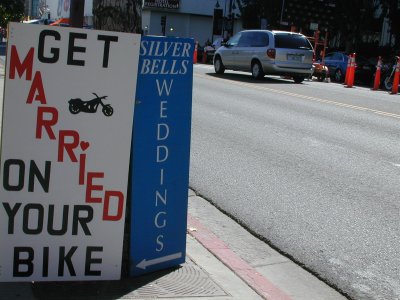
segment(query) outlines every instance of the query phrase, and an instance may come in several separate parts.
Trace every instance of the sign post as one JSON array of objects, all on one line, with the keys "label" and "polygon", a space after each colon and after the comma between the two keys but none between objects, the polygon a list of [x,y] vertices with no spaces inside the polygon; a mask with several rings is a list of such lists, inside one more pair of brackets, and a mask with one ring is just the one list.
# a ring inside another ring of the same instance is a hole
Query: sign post
[{"label": "sign post", "polygon": [[10,23],[7,55],[2,134],[0,188],[0,281],[34,281],[111,280],[120,278],[129,164],[132,122],[140,41],[140,35],[80,29]]},{"label": "sign post", "polygon": [[131,225],[130,274],[134,276],[158,270],[177,265],[185,261],[189,170],[191,119],[193,72],[193,61],[194,43],[192,39],[169,38],[142,36],[139,64],[132,151],[132,179],[131,183],[132,199]]}]

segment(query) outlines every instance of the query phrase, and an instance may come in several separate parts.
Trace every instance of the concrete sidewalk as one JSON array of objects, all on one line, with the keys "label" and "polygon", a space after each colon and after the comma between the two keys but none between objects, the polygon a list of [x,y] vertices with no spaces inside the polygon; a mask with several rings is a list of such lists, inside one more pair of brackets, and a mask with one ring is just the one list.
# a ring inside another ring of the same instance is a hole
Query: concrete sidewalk
[{"label": "concrete sidewalk", "polygon": [[125,279],[118,281],[72,282],[0,283],[0,300],[35,299],[52,299],[56,300],[67,299],[81,300],[96,299],[151,299],[156,298],[183,299],[222,299],[248,300],[255,299],[287,300],[291,299],[314,300],[337,300],[346,298],[289,260],[249,233],[242,227],[225,215],[204,199],[195,195],[193,191],[189,191],[189,207],[186,263],[177,268],[161,271],[135,278]]},{"label": "concrete sidewalk", "polygon": [[[0,283],[0,300],[27,299],[52,299],[56,300],[67,299],[85,300],[90,299],[141,299],[158,298],[181,299],[235,299],[240,300],[261,299],[282,300],[286,299],[303,300],[337,300],[346,298],[330,287],[258,239],[207,201],[189,190],[189,207],[186,263],[176,268],[161,271],[139,277],[113,281],[73,282]],[[4,79],[4,56],[0,57],[0,110],[2,106]]]},{"label": "concrete sidewalk", "polygon": [[[197,238],[199,242],[229,268],[235,275],[239,277],[261,296],[261,298],[268,299],[325,300],[348,299],[338,292],[290,260],[273,249],[223,213],[203,198],[196,196],[194,192],[189,191],[189,216],[188,221],[189,233]],[[211,235],[215,235],[217,240],[212,243],[203,242],[201,234],[190,233],[191,224],[200,224],[200,231],[211,231]],[[232,293],[233,299],[251,299],[249,298],[236,298]],[[221,247],[222,243],[225,248]]]}]

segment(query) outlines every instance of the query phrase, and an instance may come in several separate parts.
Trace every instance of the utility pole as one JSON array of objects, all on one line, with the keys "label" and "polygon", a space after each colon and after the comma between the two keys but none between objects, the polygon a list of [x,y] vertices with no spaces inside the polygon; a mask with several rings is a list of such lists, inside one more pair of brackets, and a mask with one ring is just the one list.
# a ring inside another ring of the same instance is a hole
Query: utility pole
[{"label": "utility pole", "polygon": [[229,28],[229,37],[232,37],[234,28],[233,29],[234,25],[234,14],[233,12],[234,0],[230,0],[229,7],[229,23],[230,21]]},{"label": "utility pole", "polygon": [[70,0],[70,26],[72,27],[81,28],[83,27],[84,9],[85,0]]},{"label": "utility pole", "polygon": [[164,15],[165,16],[161,16],[161,23],[162,35],[165,36],[166,34],[166,18],[168,18]]}]

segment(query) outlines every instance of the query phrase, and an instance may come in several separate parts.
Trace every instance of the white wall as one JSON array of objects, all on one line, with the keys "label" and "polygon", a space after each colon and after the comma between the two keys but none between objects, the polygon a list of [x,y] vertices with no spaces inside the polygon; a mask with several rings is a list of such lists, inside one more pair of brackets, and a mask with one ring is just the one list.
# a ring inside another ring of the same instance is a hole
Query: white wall
[{"label": "white wall", "polygon": [[207,40],[211,41],[212,39],[212,29],[213,21],[211,17],[197,16],[191,16],[191,21],[188,34],[188,37],[192,37],[196,41],[198,41],[201,46],[205,46],[204,45]]},{"label": "white wall", "polygon": [[142,14],[142,28],[145,35],[149,34],[150,23],[150,19],[151,13],[150,11],[143,11]]}]

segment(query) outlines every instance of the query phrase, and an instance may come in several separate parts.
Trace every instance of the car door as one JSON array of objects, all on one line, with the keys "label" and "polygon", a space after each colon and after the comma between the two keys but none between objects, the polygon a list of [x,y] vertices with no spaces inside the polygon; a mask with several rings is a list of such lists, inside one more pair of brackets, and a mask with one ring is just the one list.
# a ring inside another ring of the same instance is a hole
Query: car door
[{"label": "car door", "polygon": [[254,32],[242,32],[242,34],[239,40],[238,44],[234,53],[235,67],[239,70],[247,71],[250,70],[252,54],[251,42],[254,35]]},{"label": "car door", "polygon": [[237,53],[237,49],[238,43],[242,33],[240,32],[239,32],[230,39],[228,41],[225,45],[225,46],[221,47],[219,50],[224,66],[229,69],[234,69],[235,67],[235,57]]},{"label": "car door", "polygon": [[237,54],[236,55],[236,63],[240,70],[247,71],[251,71],[251,63],[254,58],[261,62],[263,62],[266,58],[266,48],[269,43],[269,37],[268,32],[264,31],[248,31],[243,33],[239,41]]}]

